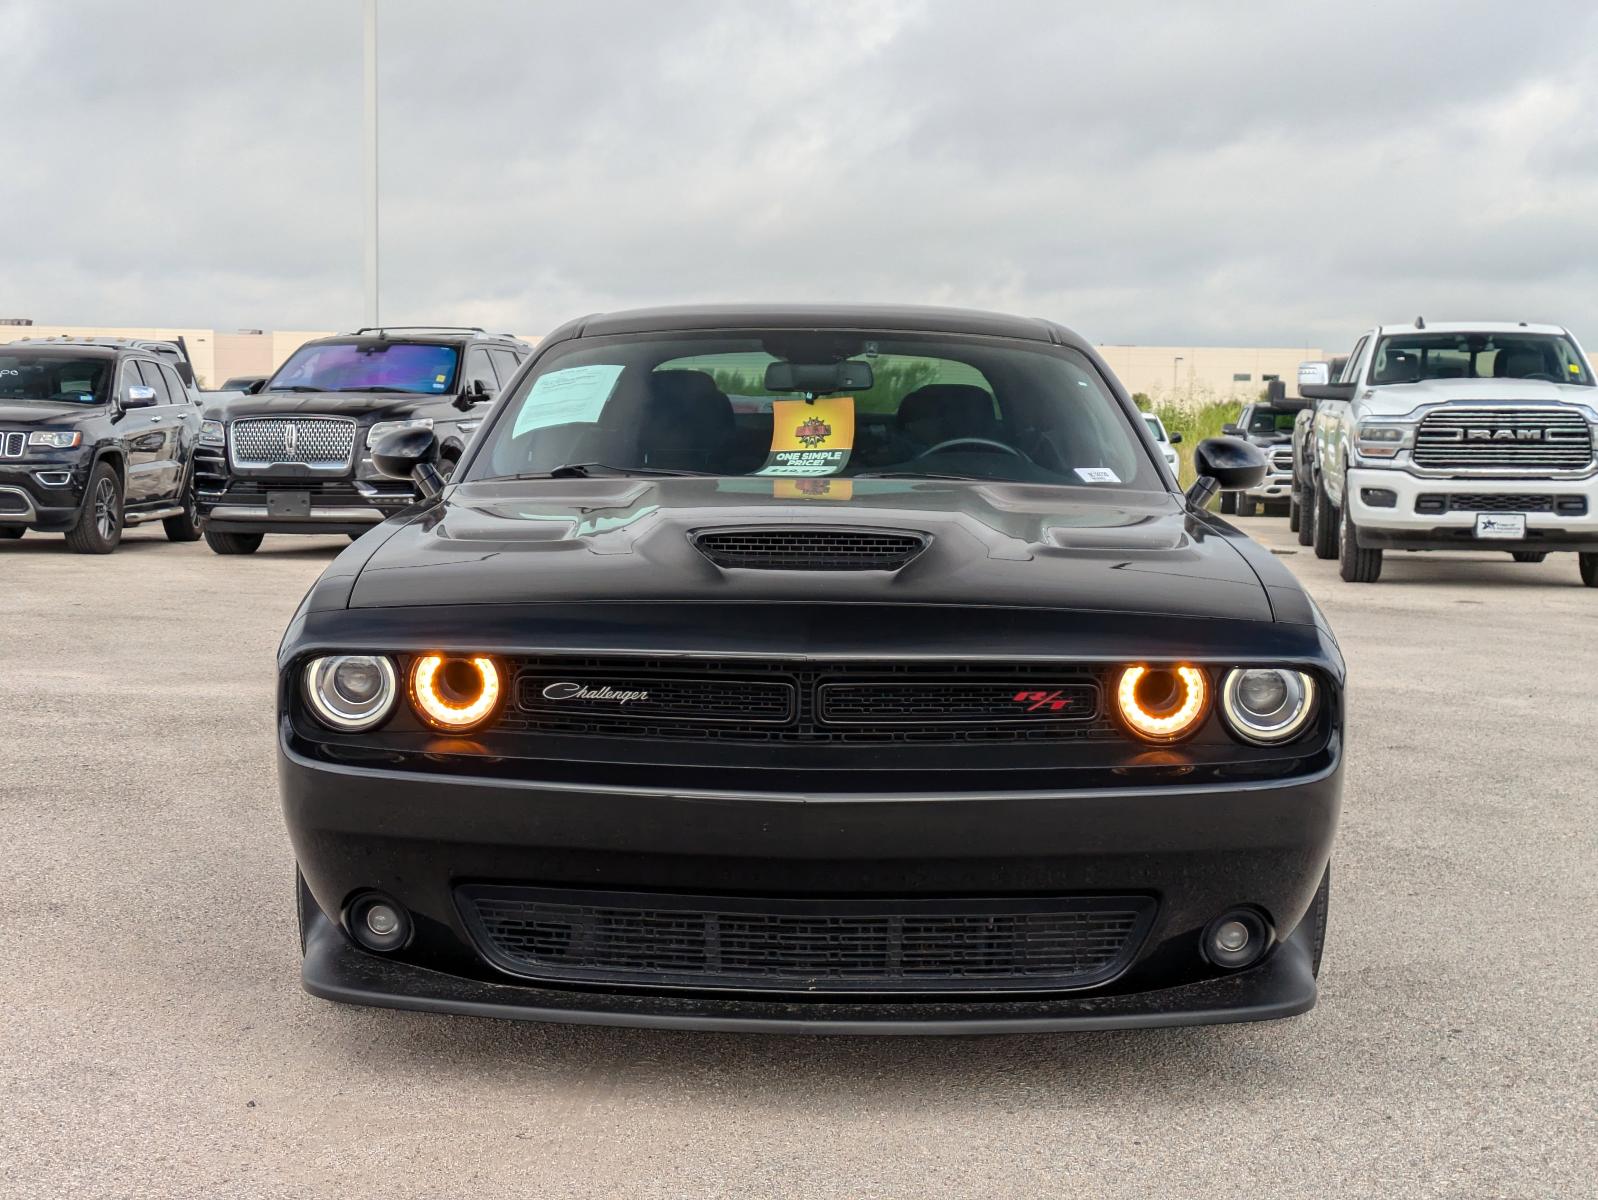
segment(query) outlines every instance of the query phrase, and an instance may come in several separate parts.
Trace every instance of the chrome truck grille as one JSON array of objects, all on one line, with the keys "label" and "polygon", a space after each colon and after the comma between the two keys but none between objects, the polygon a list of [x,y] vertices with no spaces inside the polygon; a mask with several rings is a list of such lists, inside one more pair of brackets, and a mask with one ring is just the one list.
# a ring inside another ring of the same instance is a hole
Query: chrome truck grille
[{"label": "chrome truck grille", "polygon": [[1564,410],[1528,408],[1482,409],[1444,409],[1427,414],[1418,427],[1413,455],[1415,465],[1424,469],[1476,473],[1580,472],[1593,462],[1592,429],[1582,413]]},{"label": "chrome truck grille", "polygon": [[232,465],[247,469],[289,464],[318,468],[346,468],[352,461],[356,424],[350,419],[323,417],[257,418],[236,420],[230,427],[229,447]]}]

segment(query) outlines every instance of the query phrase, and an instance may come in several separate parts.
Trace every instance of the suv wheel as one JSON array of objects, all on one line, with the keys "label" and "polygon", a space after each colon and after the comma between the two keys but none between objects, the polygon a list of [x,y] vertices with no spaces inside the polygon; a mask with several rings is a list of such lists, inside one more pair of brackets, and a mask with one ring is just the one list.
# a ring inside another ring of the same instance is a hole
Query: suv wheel
[{"label": "suv wheel", "polygon": [[1238,497],[1236,493],[1228,491],[1222,493],[1220,503],[1220,510],[1223,515],[1236,515],[1238,507]]},{"label": "suv wheel", "polygon": [[1512,551],[1512,559],[1518,563],[1539,563],[1545,561],[1548,552],[1528,551]]},{"label": "suv wheel", "polygon": [[1258,509],[1258,505],[1254,497],[1246,495],[1238,495],[1236,503],[1237,515],[1244,517],[1251,517],[1255,515]]},{"label": "suv wheel", "polygon": [[1297,541],[1300,546],[1310,546],[1313,541],[1315,525],[1315,504],[1312,490],[1306,489],[1296,494],[1299,517],[1299,521],[1296,527]]},{"label": "suv wheel", "polygon": [[1584,586],[1598,588],[1598,552],[1578,554],[1580,575]]},{"label": "suv wheel", "polygon": [[176,542],[195,542],[202,536],[194,487],[192,480],[183,495],[184,512],[176,516],[164,518],[162,523],[164,531],[169,541]]},{"label": "suv wheel", "polygon": [[1295,489],[1290,498],[1288,509],[1288,520],[1290,532],[1298,533],[1302,522],[1302,508],[1298,493]]},{"label": "suv wheel", "polygon": [[207,544],[218,555],[235,555],[250,554],[256,551],[261,544],[264,535],[259,533],[235,533],[206,531],[203,536]]},{"label": "suv wheel", "polygon": [[1372,583],[1378,580],[1382,571],[1383,553],[1380,548],[1366,549],[1359,547],[1356,527],[1352,519],[1349,506],[1346,502],[1339,511],[1341,515],[1338,544],[1339,573],[1343,580],[1349,582]]},{"label": "suv wheel", "polygon": [[67,547],[74,552],[86,554],[106,554],[112,552],[120,542],[123,529],[123,498],[121,481],[116,471],[109,463],[103,461],[95,465],[89,477],[83,505],[76,523],[65,535]]},{"label": "suv wheel", "polygon": [[1314,506],[1312,516],[1312,543],[1317,559],[1329,560],[1337,557],[1338,511],[1326,495],[1323,487],[1318,480],[1314,487]]}]

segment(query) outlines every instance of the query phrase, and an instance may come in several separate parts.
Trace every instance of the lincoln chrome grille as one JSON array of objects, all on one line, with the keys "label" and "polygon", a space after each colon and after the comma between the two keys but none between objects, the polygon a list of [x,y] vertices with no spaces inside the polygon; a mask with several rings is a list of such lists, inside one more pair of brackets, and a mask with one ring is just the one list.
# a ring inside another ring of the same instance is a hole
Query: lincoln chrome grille
[{"label": "lincoln chrome grille", "polygon": [[483,957],[509,973],[550,981],[823,993],[1075,988],[1100,983],[1115,975],[1141,942],[1153,912],[1153,901],[1142,897],[1056,897],[1032,899],[809,899],[594,892],[477,884],[456,892],[462,913]]},{"label": "lincoln chrome grille", "polygon": [[307,418],[265,418],[243,419],[233,422],[230,428],[230,453],[235,466],[251,468],[288,464],[325,468],[346,468],[352,460],[356,423],[343,418],[311,417]]},{"label": "lincoln chrome grille", "polygon": [[1427,414],[1418,427],[1413,457],[1416,466],[1429,469],[1485,472],[1580,471],[1593,461],[1592,427],[1581,413],[1557,409],[1519,408],[1515,409],[1444,409]]}]

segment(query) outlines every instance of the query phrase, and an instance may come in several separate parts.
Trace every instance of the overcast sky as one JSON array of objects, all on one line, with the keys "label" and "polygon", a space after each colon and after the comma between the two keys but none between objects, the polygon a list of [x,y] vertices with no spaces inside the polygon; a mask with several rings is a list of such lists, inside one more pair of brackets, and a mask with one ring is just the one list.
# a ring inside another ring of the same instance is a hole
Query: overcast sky
[{"label": "overcast sky", "polygon": [[[1344,347],[1372,321],[1476,316],[1565,322],[1598,349],[1598,7],[1588,3],[1022,3],[928,0],[685,2],[380,0],[383,319],[477,324],[537,335],[570,316],[607,308],[705,300],[915,301],[988,307],[1058,318],[1095,341]],[[360,0],[119,0],[0,0],[1,315],[72,324],[347,329],[362,320]]]}]

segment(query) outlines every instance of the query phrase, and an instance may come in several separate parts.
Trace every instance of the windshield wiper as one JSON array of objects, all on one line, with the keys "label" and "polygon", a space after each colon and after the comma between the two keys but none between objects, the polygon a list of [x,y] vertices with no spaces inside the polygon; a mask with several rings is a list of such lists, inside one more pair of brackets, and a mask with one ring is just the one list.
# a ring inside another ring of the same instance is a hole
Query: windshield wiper
[{"label": "windshield wiper", "polygon": [[872,478],[879,479],[922,479],[938,481],[966,481],[995,482],[992,478],[961,474],[902,471],[868,471],[855,473],[851,478],[858,479]]},{"label": "windshield wiper", "polygon": [[362,386],[358,387],[344,387],[325,390],[338,393],[349,393],[353,392],[366,393],[392,393],[426,395],[436,395],[436,393],[415,392],[411,389],[391,386]]},{"label": "windshield wiper", "polygon": [[694,476],[705,477],[712,476],[711,472],[658,468],[645,466],[621,467],[595,462],[560,465],[547,472],[536,472],[520,474],[510,477],[519,480],[546,478],[584,478],[604,476]]},{"label": "windshield wiper", "polygon": [[328,390],[320,387],[309,385],[283,385],[264,389],[271,392],[300,392],[307,393],[322,392]]}]

